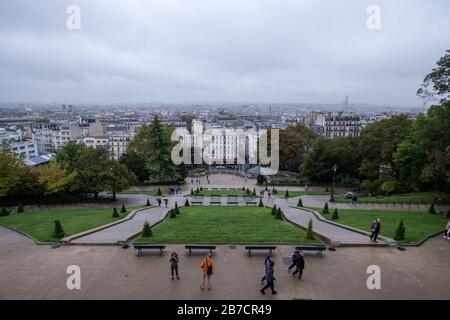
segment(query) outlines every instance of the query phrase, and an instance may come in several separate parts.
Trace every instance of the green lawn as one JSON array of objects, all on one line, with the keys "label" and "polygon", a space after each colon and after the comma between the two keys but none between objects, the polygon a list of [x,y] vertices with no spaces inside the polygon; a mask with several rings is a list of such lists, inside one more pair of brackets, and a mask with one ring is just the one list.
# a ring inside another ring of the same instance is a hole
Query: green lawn
[{"label": "green lawn", "polygon": [[307,240],[305,231],[292,225],[285,221],[275,219],[271,214],[271,209],[267,208],[253,207],[235,207],[231,206],[223,207],[191,207],[180,207],[181,214],[174,218],[168,218],[162,223],[153,228],[153,236],[148,238],[139,237],[136,241],[139,242],[162,243],[181,243],[185,244],[196,243],[237,244],[275,243],[303,244],[301,243],[321,243],[317,240]]},{"label": "green lawn", "polygon": [[200,191],[200,193],[194,195],[201,195],[205,196],[218,195],[222,196],[235,195],[242,197],[242,196],[251,196],[251,194],[249,195],[244,191],[240,190],[202,190],[204,191]]},{"label": "green lawn", "polygon": [[61,211],[41,211],[18,213],[12,213],[8,216],[0,217],[0,223],[14,228],[24,232],[30,235],[38,241],[47,242],[56,242],[59,240],[52,237],[55,220],[60,220],[66,236],[72,235],[116,221],[127,215],[129,212],[139,207],[128,208],[128,213],[120,213],[121,206],[117,207],[120,218],[112,218],[113,208],[89,209],[81,209]]},{"label": "green lawn", "polygon": [[[288,190],[289,192],[289,196],[290,198],[295,197],[306,195],[330,195],[330,193],[329,192],[313,191],[292,191]],[[287,190],[277,190],[278,193],[276,194],[280,197],[285,197],[286,191]]]},{"label": "green lawn", "polygon": [[[362,230],[369,231],[373,220],[378,217],[381,219],[381,234],[394,239],[395,232],[399,224],[402,218],[406,229],[405,239],[398,242],[402,244],[413,244],[419,242],[428,236],[444,230],[448,220],[444,214],[435,215],[425,212],[391,211],[359,210],[342,209],[338,209],[339,219],[334,222],[357,228]],[[330,220],[332,213],[332,209],[330,209],[330,214],[322,215]],[[322,208],[315,208],[315,210],[322,213]]]},{"label": "green lawn", "polygon": [[[450,203],[450,194],[431,192],[418,192],[416,193],[400,194],[388,196],[380,196],[362,197],[358,197],[358,203],[393,203],[416,204],[430,204],[437,198],[443,199],[443,202]],[[335,196],[335,203],[349,203],[352,199],[346,199],[345,196]]]}]

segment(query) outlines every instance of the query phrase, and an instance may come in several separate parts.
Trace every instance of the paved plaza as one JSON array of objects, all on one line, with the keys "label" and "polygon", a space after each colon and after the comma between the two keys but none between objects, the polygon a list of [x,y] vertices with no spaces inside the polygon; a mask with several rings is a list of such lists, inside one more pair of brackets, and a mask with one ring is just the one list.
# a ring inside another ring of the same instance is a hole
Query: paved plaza
[{"label": "paved plaza", "polygon": [[[289,257],[292,246],[279,246],[274,254],[276,285],[279,294],[275,296],[268,294],[262,296],[259,291],[261,287],[260,279],[264,271],[263,262],[265,254],[248,257],[242,245],[232,249],[227,246],[218,246],[215,257],[216,271],[212,281],[213,289],[209,292],[203,292],[199,289],[201,277],[199,265],[204,254],[196,254],[191,257],[186,256],[183,245],[170,245],[162,257],[155,253],[138,257],[132,248],[124,249],[118,246],[63,246],[54,250],[49,246],[39,246],[30,241],[18,238],[14,241],[8,241],[0,243],[0,299],[269,299],[450,299],[450,254],[450,242],[439,238],[433,238],[420,247],[410,247],[404,252],[391,247],[373,248],[339,248],[334,252],[327,251],[322,258],[310,253],[305,253],[306,265],[304,281],[300,281],[287,272],[283,258]],[[366,288],[367,267],[374,264],[381,267],[381,290],[370,290]],[[81,290],[67,290],[66,285],[68,265],[78,265],[81,269]],[[170,281],[169,254],[173,249],[180,254],[180,281]],[[0,239],[12,238],[8,229],[0,229]]]}]

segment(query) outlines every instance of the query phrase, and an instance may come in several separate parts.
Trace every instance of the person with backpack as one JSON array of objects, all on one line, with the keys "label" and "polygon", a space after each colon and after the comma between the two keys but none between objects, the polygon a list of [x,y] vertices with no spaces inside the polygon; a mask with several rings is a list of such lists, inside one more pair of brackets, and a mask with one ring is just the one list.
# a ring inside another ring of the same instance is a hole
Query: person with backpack
[{"label": "person with backpack", "polygon": [[210,279],[214,272],[214,260],[212,259],[212,255],[213,254],[209,253],[202,262],[200,266],[202,270],[202,276],[203,274],[202,280],[202,284],[200,288],[203,291],[205,288],[205,282],[206,282],[208,286],[207,290],[209,291],[211,290]]},{"label": "person with backpack", "polygon": [[304,254],[303,251],[299,251],[298,256],[296,262],[296,269],[293,274],[295,277],[296,273],[299,273],[299,275],[298,279],[301,280],[301,279],[303,272],[305,264],[304,258]]},{"label": "person with backpack", "polygon": [[157,198],[158,206],[161,206],[162,200],[159,198]]},{"label": "person with backpack", "polygon": [[171,277],[173,281],[174,279],[174,272],[176,275],[177,280],[181,280],[180,279],[178,272],[178,266],[179,258],[176,252],[172,252],[171,256],[169,260],[171,267]]}]

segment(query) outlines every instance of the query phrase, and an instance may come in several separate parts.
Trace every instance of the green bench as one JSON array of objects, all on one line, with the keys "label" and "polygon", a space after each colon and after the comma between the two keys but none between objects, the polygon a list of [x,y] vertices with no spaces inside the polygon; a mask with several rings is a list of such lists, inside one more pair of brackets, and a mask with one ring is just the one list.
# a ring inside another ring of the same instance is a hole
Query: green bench
[{"label": "green bench", "polygon": [[323,256],[323,251],[326,250],[326,246],[324,245],[304,245],[302,246],[296,246],[295,250],[308,251],[316,251],[318,255],[320,255],[321,259]]},{"label": "green bench", "polygon": [[141,256],[143,252],[143,250],[160,250],[160,255],[162,255],[165,248],[165,246],[163,245],[158,245],[140,244],[133,244],[134,249],[138,250],[138,256]]},{"label": "green bench", "polygon": [[272,254],[272,250],[274,250],[278,247],[274,246],[247,246],[246,245],[245,250],[248,250],[248,255],[251,256],[251,251],[260,250],[269,250],[269,254]]},{"label": "green bench", "polygon": [[211,254],[213,254],[213,250],[217,249],[216,248],[216,246],[210,245],[187,245],[186,244],[185,249],[189,251],[189,256],[191,256],[192,252],[192,250],[209,250]]}]

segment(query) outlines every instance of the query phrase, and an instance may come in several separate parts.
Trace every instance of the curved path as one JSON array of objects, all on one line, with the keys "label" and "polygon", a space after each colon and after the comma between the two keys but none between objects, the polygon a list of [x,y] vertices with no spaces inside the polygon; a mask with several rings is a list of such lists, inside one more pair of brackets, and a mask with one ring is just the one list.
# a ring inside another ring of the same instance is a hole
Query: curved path
[{"label": "curved path", "polygon": [[[181,197],[163,197],[169,199],[168,207],[165,207],[163,203],[161,207],[154,207],[142,210],[136,213],[131,219],[111,226],[106,228],[69,241],[69,244],[81,244],[104,245],[112,245],[123,244],[130,238],[142,231],[143,226],[146,221],[152,226],[158,223],[164,219],[170,209],[174,208],[176,201],[180,206],[184,204],[185,198]],[[155,198],[150,200],[155,204]]]},{"label": "curved path", "polygon": [[379,239],[378,243],[376,244],[371,243],[368,236],[359,232],[339,226],[335,224],[321,220],[314,214],[312,212],[298,208],[291,207],[297,203],[298,197],[286,199],[277,198],[269,199],[265,198],[265,203],[269,206],[273,206],[275,204],[281,208],[286,218],[293,223],[302,227],[307,228],[310,219],[312,219],[314,232],[330,240],[334,246],[385,246],[389,243]]},{"label": "curved path", "polygon": [[34,243],[31,239],[20,233],[0,225],[0,245],[7,245],[22,242]]}]

